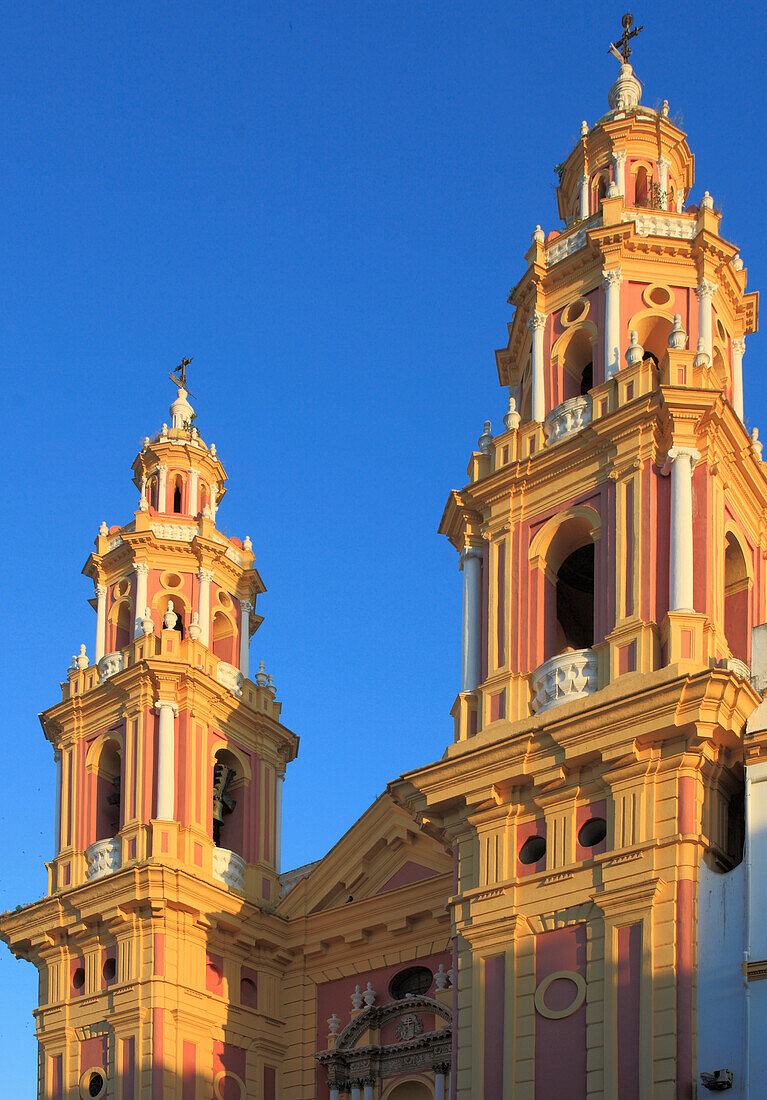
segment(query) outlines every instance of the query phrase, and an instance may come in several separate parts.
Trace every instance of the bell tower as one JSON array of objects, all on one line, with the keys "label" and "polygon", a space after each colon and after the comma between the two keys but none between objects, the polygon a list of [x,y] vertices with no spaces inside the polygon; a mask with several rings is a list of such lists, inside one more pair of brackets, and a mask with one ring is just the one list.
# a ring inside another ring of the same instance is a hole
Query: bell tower
[{"label": "bell tower", "polygon": [[272,909],[279,898],[281,790],[286,764],[296,757],[298,738],[281,724],[274,683],[262,668],[250,678],[248,641],[263,619],[255,611],[257,596],[265,590],[255,566],[251,540],[226,537],[215,525],[227,478],[215,448],[200,437],[186,387],[186,360],[173,379],[178,388],[169,426],[145,441],[132,469],[140,503],[129,524],[101,528],[83,571],[93,583],[96,626],[93,662],[82,645],[69,670],[60,701],[40,716],[57,761],[57,848],[49,866],[48,897],[2,918],[1,933],[16,954],[34,962],[40,973],[40,1004],[36,1014],[40,1053],[40,1096],[48,1100],[110,1096],[124,1100],[215,1097],[238,1100],[254,1095],[275,1098],[281,1057],[279,975],[285,962]]},{"label": "bell tower", "polygon": [[[746,271],[737,249],[720,234],[721,215],[708,192],[690,205],[695,160],[665,101],[658,111],[643,106],[628,55],[629,15],[607,113],[593,125],[583,122],[579,141],[558,169],[559,229],[534,231],[524,273],[512,293],[508,345],[496,353],[499,380],[510,400],[499,434],[487,423],[469,463],[467,484],[451,494],[440,526],[459,554],[463,577],[462,684],[453,709],[454,741],[441,761],[403,777],[392,789],[425,819],[445,827],[455,844],[458,879],[452,903],[458,980],[452,1097],[527,1100],[693,1096],[704,1011],[697,1001],[701,971],[714,955],[711,918],[700,921],[744,857],[744,723],[760,698],[751,681],[751,630],[767,618],[767,478],[757,435],[743,426],[742,364],[746,339],[757,327],[757,294],[746,291]],[[735,999],[743,998],[739,957],[734,964]]]}]

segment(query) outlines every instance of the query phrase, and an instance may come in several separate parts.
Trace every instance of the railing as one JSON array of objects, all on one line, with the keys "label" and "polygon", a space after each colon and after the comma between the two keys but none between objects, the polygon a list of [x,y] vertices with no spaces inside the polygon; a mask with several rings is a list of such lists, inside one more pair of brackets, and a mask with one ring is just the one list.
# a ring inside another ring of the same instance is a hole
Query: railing
[{"label": "railing", "polygon": [[545,419],[544,427],[547,437],[546,444],[555,444],[578,432],[592,421],[592,400],[590,396],[585,395],[571,398],[563,402],[552,410]]},{"label": "railing", "polygon": [[212,873],[214,878],[222,882],[229,887],[240,892],[244,892],[244,877],[246,869],[246,862],[242,857],[233,851],[216,847],[213,851],[212,866]]},{"label": "railing", "polygon": [[637,235],[644,236],[657,236],[676,239],[693,240],[697,233],[697,219],[693,216],[658,210],[651,213],[642,211],[624,211],[621,220],[625,222],[634,221]]},{"label": "railing", "polygon": [[114,873],[120,866],[120,840],[115,837],[94,842],[86,849],[87,873],[87,880],[100,878],[105,875]]},{"label": "railing", "polygon": [[744,679],[750,681],[752,677],[751,668],[744,662],[737,658],[730,657],[725,660],[725,667],[732,672]]},{"label": "railing", "polygon": [[563,653],[549,659],[536,669],[532,678],[532,708],[535,713],[587,696],[597,690],[597,659],[593,650],[589,648]]},{"label": "railing", "polygon": [[100,659],[97,666],[100,682],[104,681],[122,670],[124,666],[124,658],[122,652],[118,651],[106,655]]},{"label": "railing", "polygon": [[221,661],[217,664],[216,673],[216,680],[223,686],[233,692],[236,696],[241,696],[244,677],[241,671],[234,666],[225,662]]}]

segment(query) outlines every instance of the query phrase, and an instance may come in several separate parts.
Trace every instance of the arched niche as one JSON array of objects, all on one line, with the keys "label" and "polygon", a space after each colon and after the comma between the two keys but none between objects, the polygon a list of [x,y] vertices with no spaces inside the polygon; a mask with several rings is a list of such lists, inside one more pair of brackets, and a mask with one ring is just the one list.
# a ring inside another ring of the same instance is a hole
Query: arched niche
[{"label": "arched niche", "polygon": [[95,803],[93,809],[94,826],[91,841],[110,839],[118,834],[121,824],[121,797],[123,746],[121,738],[114,731],[94,739],[86,756],[86,771],[95,777]]},{"label": "arched niche", "polygon": [[421,1079],[411,1078],[395,1084],[388,1090],[384,1094],[383,1100],[433,1100],[434,1090]]},{"label": "arched niche", "polygon": [[751,603],[750,596],[752,582],[749,566],[750,555],[738,532],[730,525],[725,534],[724,569],[724,633],[731,655],[747,664],[750,662]]},{"label": "arched niche", "polygon": [[588,393],[594,384],[593,366],[594,358],[594,348],[598,339],[598,330],[593,321],[587,319],[565,329],[552,347],[551,358],[554,368],[560,372],[562,401]]},{"label": "arched niche", "polygon": [[220,608],[216,608],[211,625],[211,647],[215,656],[232,665],[236,664],[237,632],[235,622]]},{"label": "arched niche", "polygon": [[129,598],[123,597],[113,604],[108,617],[110,634],[107,643],[107,651],[112,652],[120,651],[129,645],[131,640],[132,602]]},{"label": "arched niche", "polygon": [[210,804],[211,824],[211,834],[215,844],[219,847],[233,851],[247,859],[245,844],[245,803],[249,786],[252,780],[252,770],[247,755],[236,747],[227,743],[218,743],[212,757],[211,800]]},{"label": "arched niche", "polygon": [[173,477],[171,486],[169,487],[171,510],[174,514],[182,514],[184,510],[184,493],[185,485],[184,478],[181,473],[176,473]]},{"label": "arched niche", "polygon": [[174,629],[179,632],[181,638],[185,638],[186,628],[188,622],[186,600],[176,591],[161,590],[154,597],[152,603],[155,621],[160,623],[160,630],[164,629],[164,616],[168,609],[169,600],[173,602],[173,611],[177,617]]},{"label": "arched niche", "polygon": [[674,322],[672,313],[656,308],[639,311],[630,318],[627,331],[637,333],[638,341],[644,350],[645,356],[651,355],[658,364],[667,352],[668,346],[668,338],[673,328]]}]

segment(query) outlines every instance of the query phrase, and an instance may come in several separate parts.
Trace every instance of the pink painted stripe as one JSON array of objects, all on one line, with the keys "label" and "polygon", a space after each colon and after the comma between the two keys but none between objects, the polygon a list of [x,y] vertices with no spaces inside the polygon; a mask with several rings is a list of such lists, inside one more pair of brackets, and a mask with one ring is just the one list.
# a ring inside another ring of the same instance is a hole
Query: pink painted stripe
[{"label": "pink painted stripe", "polygon": [[154,1008],[152,1020],[152,1059],[151,1100],[164,1100],[164,1013],[162,1008]]},{"label": "pink painted stripe", "polygon": [[504,1043],[504,1005],[505,959],[502,955],[485,960],[484,969],[485,974],[484,1035],[484,1100],[501,1100],[503,1093]]},{"label": "pink painted stripe", "polygon": [[677,888],[677,999],[676,1057],[677,1071],[676,1093],[678,1100],[688,1100],[693,1094],[692,1016],[693,1010],[692,985],[693,951],[693,883],[688,880],[681,880]]},{"label": "pink painted stripe", "polygon": [[621,1100],[639,1100],[639,1047],[642,926],[638,923],[618,929],[617,940],[617,1031],[618,1053],[618,1089]]},{"label": "pink painted stripe", "polygon": [[122,1081],[121,1100],[134,1100],[135,1070],[135,1040],[133,1036],[122,1040]]}]

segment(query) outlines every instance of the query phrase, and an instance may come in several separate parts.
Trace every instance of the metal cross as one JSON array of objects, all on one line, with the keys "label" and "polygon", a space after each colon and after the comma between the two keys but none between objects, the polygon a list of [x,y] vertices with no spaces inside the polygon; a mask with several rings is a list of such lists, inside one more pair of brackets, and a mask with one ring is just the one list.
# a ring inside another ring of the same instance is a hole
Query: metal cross
[{"label": "metal cross", "polygon": [[626,13],[622,18],[623,33],[620,39],[616,42],[612,43],[608,52],[611,52],[621,57],[626,65],[632,52],[629,46],[629,41],[637,35],[643,29],[643,25],[637,27],[632,30],[633,22],[633,17],[631,13]]}]

